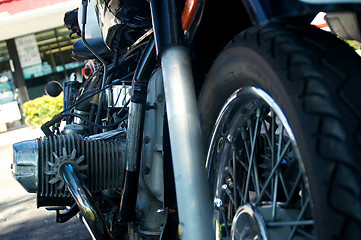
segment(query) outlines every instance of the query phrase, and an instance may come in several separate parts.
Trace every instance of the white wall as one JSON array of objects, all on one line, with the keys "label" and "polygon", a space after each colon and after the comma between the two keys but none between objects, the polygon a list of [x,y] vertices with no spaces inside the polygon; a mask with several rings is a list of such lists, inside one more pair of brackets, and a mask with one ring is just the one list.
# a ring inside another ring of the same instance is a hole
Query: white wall
[{"label": "white wall", "polygon": [[72,0],[63,2],[56,4],[37,9],[19,13],[12,15],[5,13],[0,13],[0,41],[13,38],[20,36],[29,34],[61,26],[63,26],[63,21],[65,12],[72,10],[80,6],[81,2],[80,0]]}]

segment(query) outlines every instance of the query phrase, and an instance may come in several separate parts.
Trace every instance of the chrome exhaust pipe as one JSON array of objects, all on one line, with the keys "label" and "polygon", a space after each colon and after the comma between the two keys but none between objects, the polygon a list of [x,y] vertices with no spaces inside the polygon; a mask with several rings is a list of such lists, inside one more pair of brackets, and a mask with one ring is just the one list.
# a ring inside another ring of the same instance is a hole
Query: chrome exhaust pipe
[{"label": "chrome exhaust pipe", "polygon": [[85,220],[84,222],[93,238],[94,239],[113,239],[110,231],[104,219],[91,194],[82,180],[80,175],[76,168],[69,164],[64,164],[60,169],[60,174],[64,180],[71,194],[76,202],[81,213]]}]

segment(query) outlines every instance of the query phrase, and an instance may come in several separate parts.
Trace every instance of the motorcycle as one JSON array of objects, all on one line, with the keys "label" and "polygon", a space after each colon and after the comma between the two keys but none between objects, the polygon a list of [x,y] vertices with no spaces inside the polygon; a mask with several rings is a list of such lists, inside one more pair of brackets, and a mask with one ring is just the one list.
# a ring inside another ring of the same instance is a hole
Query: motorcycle
[{"label": "motorcycle", "polygon": [[[82,79],[71,78],[61,88],[56,84],[49,84],[47,93],[54,95],[64,92],[64,110],[41,127],[46,137],[14,144],[14,175],[27,191],[37,194],[37,205],[56,211],[56,221],[65,222],[77,214],[81,218],[94,239],[328,239],[353,239],[361,234],[361,143],[360,58],[343,39],[361,40],[360,27],[361,0],[298,0],[282,1],[248,0],[239,1],[171,0],[128,1],[116,0],[83,0],[78,15],[80,25],[70,24],[75,32],[81,33],[82,40],[74,43],[73,56],[78,61],[88,60]],[[319,11],[327,12],[326,19],[333,33],[325,32],[309,24]],[[60,129],[61,121],[66,122],[64,128]]]}]

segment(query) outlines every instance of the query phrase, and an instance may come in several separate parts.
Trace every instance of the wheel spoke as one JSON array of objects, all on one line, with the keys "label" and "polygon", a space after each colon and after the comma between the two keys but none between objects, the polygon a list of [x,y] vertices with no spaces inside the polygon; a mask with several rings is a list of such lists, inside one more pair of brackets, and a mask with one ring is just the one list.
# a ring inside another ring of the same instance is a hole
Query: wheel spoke
[{"label": "wheel spoke", "polygon": [[[236,187],[240,198],[241,199],[243,199],[241,200],[245,199],[244,195],[243,195],[241,190],[239,186],[238,187],[238,183]],[[244,204],[244,202],[241,203]]]},{"label": "wheel spoke", "polygon": [[280,158],[278,159],[282,161],[284,157],[285,153],[286,153],[290,146],[292,141],[291,140],[290,138],[285,145],[279,157]]},{"label": "wheel spoke", "polygon": [[289,195],[289,197],[288,197],[285,205],[288,206],[297,188],[298,186],[299,188],[299,183],[301,179],[302,175],[302,173],[300,170],[299,173],[297,177],[295,182],[294,183]]},{"label": "wheel spoke", "polygon": [[[258,180],[259,179],[258,174],[258,172],[256,160],[253,156],[253,165],[254,175],[254,180],[255,188],[257,196],[260,194],[260,188]],[[256,136],[257,132],[259,131],[258,128],[259,123],[260,119],[260,110],[258,107],[257,110],[256,117],[257,117],[255,129],[254,136],[254,141],[253,141],[255,144]]]},{"label": "wheel spoke", "polygon": [[263,192],[264,187],[261,183],[260,185],[261,191],[262,193],[262,190],[264,195],[265,193],[269,199],[272,199],[271,193],[270,193],[266,190],[264,191]]},{"label": "wheel spoke", "polygon": [[[244,169],[246,171],[248,170],[248,166],[244,163],[246,162],[240,161],[237,159],[238,161]],[[238,185],[237,188],[240,196],[242,200],[244,199],[240,189]],[[258,182],[259,190],[260,191],[262,191],[263,187],[264,188],[262,184]],[[271,199],[272,198],[269,192],[265,191],[264,193]],[[252,175],[252,179],[254,179],[254,175]],[[258,197],[259,194],[260,193],[256,193]]]},{"label": "wheel spoke", "polygon": [[265,189],[266,189],[273,178],[276,171],[281,163],[283,159],[283,157],[291,143],[291,140],[288,140],[288,141],[285,145],[284,149],[283,149],[281,154],[278,160],[273,168],[264,185],[264,187],[261,192],[258,199],[257,200],[256,204],[257,206],[260,202],[264,193]]},{"label": "wheel spoke", "polygon": [[[272,220],[275,221],[276,217],[276,206],[278,190],[278,182],[279,178],[278,177],[279,170],[277,167],[276,174],[274,174],[273,192],[272,207]],[[282,161],[280,157],[281,147],[282,147],[283,131],[283,126],[281,123],[280,128],[280,132],[278,136],[277,156],[277,162]]]},{"label": "wheel spoke", "polygon": [[265,119],[262,120],[262,125],[264,126],[265,132],[264,137],[265,135],[269,148],[270,146],[270,149],[273,153],[273,146],[270,138],[268,129]]},{"label": "wheel spoke", "polygon": [[259,204],[263,196],[263,195],[269,184],[273,178],[274,175],[277,169],[281,162],[280,160],[279,163],[278,161],[272,170],[264,185],[264,187],[261,192],[259,196],[258,197],[256,204],[257,205]]},{"label": "wheel spoke", "polygon": [[290,221],[274,222],[269,222],[268,221],[267,226],[271,227],[275,227],[290,226],[301,226],[312,225],[314,224],[314,220],[301,220],[299,221]]},{"label": "wheel spoke", "polygon": [[240,162],[241,165],[244,169],[245,170],[247,171],[248,169],[248,167],[245,162],[241,161],[237,161]]},{"label": "wheel spoke", "polygon": [[[247,175],[247,179],[248,181],[246,181],[246,188],[244,192],[244,193],[243,197],[244,196],[243,202],[244,204],[247,200],[248,183],[249,180],[248,178],[249,172],[250,167],[251,169],[251,163],[248,161],[248,166],[246,166],[244,162],[243,166],[246,168]],[[250,156],[247,144],[247,141],[244,130],[242,128],[241,133],[242,139],[244,144],[245,152],[246,150],[246,155],[248,160],[250,159]]]},{"label": "wheel spoke", "polygon": [[[249,126],[248,126],[250,134],[251,142],[251,152],[248,159],[249,165],[247,172],[246,186],[245,191],[245,200],[247,200],[248,193],[249,187],[250,177],[252,172],[252,168],[254,160],[255,146],[256,135],[258,131],[258,127],[260,118],[260,111],[261,110],[257,109],[257,117],[254,131],[253,131],[250,123]],[[242,137],[244,136],[243,140],[247,139],[245,137],[244,131]],[[259,187],[258,183],[257,186],[254,186],[256,190]],[[247,150],[246,142],[245,140],[245,147]],[[253,132],[253,136],[252,137],[252,132]]]},{"label": "wheel spoke", "polygon": [[277,161],[280,157],[280,154],[282,145],[283,133],[283,126],[281,123],[280,128],[280,132],[278,136],[278,140],[277,153]]},{"label": "wheel spoke", "polygon": [[[307,208],[310,201],[310,200],[311,199],[307,198],[304,205],[301,210],[297,218],[297,221],[300,221],[302,218]],[[290,234],[288,240],[291,240],[295,234],[296,230],[297,230],[298,226],[294,226],[292,229]]]},{"label": "wheel spoke", "polygon": [[[273,191],[275,192],[273,192],[272,207],[272,220],[275,221],[276,217],[276,204],[277,200],[278,184],[278,174],[276,173],[275,175]],[[276,170],[277,172],[279,171],[277,170]]]},{"label": "wheel spoke", "polygon": [[[272,150],[271,155],[271,165],[272,163],[271,169],[274,169],[275,165],[275,132],[275,126],[276,122],[275,118],[275,114],[273,110],[272,108],[270,113],[271,115],[271,124],[270,128],[271,132],[271,146],[270,146]],[[272,183],[271,192],[273,192],[273,185]],[[272,177],[271,180],[273,181]]]},{"label": "wheel spoke", "polygon": [[316,240],[317,238],[309,233],[303,230],[298,228],[297,231],[299,234],[311,240]]},{"label": "wheel spoke", "polygon": [[278,174],[281,185],[283,189],[284,194],[285,194],[287,200],[289,197],[289,195],[285,181],[281,172],[278,173]]},{"label": "wheel spoke", "polygon": [[238,196],[237,189],[237,182],[236,165],[236,150],[234,146],[232,148],[232,154],[233,170],[232,168],[233,176],[233,190],[234,206],[234,210],[236,211],[238,207],[238,199],[237,194]]},{"label": "wheel spoke", "polygon": [[[217,187],[214,191],[216,199],[220,200],[223,209],[215,207],[218,213],[217,220],[219,239],[225,239],[232,238],[231,228],[235,227],[244,235],[250,226],[243,222],[246,216],[266,219],[266,224],[259,222],[262,231],[267,230],[273,237],[281,230],[289,240],[301,237],[301,239],[314,239],[313,233],[314,219],[308,215],[311,207],[308,188],[304,183],[303,179],[307,180],[302,168],[296,142],[286,118],[272,98],[262,101],[262,97],[267,97],[265,93],[260,93],[254,100],[247,95],[238,95],[224,107],[224,111],[218,120],[212,139],[211,146],[216,147],[214,150],[210,149],[208,155],[213,158],[220,158],[214,161],[220,168],[212,165],[212,175],[217,174],[217,181],[212,181]],[[225,142],[221,145],[219,139],[223,137]],[[209,164],[212,159],[206,160]],[[240,215],[235,218],[236,213]],[[259,223],[255,222],[252,226]]]}]

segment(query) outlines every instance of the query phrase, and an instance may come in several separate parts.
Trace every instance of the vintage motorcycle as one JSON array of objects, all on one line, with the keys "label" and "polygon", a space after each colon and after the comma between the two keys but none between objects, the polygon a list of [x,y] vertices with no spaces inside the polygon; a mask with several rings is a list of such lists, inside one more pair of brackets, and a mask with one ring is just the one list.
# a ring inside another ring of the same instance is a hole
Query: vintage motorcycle
[{"label": "vintage motorcycle", "polygon": [[[47,137],[14,144],[14,175],[29,193],[37,193],[37,206],[55,210],[57,222],[65,222],[76,214],[81,218],[94,239],[324,239],[354,239],[361,234],[361,59],[343,39],[361,40],[360,27],[361,0],[226,0],[222,1],[200,0],[129,0],[83,0],[78,15],[80,24],[69,24],[75,32],[81,33],[82,39],[74,44],[73,57],[78,61],[88,60],[81,79],[73,77],[61,87],[57,84],[49,84],[46,91],[52,96],[64,91],[64,110],[41,128]],[[309,24],[319,11],[327,12],[326,19],[333,33],[325,32]],[[60,122],[67,122],[62,130]]]}]

